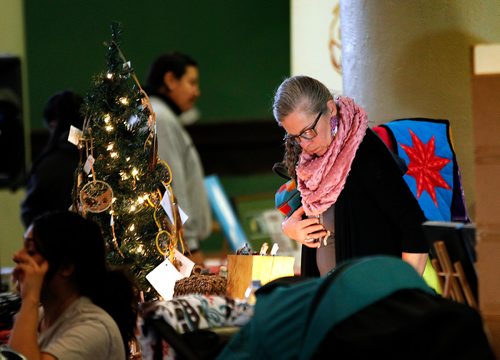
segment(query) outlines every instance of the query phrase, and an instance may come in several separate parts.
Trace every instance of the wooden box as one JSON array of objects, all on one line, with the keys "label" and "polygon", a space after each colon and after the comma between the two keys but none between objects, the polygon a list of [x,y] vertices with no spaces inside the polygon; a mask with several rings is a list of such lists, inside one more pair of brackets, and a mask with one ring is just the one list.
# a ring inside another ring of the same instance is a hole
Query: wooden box
[{"label": "wooden box", "polygon": [[260,280],[261,286],[273,280],[281,277],[294,276],[294,264],[295,258],[288,256],[272,256],[250,255],[228,255],[228,263],[227,268],[228,272],[227,285],[227,295],[232,298],[243,299],[245,294],[245,290],[250,286],[253,280]]}]

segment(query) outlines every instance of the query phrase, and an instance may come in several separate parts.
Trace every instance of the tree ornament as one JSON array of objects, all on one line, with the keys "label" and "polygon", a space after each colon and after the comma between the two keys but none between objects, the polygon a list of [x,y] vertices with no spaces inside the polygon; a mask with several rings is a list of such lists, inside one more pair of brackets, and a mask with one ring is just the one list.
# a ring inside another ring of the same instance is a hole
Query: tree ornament
[{"label": "tree ornament", "polygon": [[100,180],[93,180],[84,185],[80,191],[80,201],[83,207],[84,212],[88,211],[94,213],[100,213],[106,210],[111,206],[113,197],[113,191],[111,187],[108,183]]}]

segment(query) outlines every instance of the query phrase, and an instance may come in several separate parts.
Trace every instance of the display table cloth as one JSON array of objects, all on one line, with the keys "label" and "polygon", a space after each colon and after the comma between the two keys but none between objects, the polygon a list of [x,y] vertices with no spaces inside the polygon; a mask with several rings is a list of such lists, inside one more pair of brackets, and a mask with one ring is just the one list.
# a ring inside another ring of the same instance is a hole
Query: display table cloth
[{"label": "display table cloth", "polygon": [[210,330],[239,327],[245,325],[253,315],[253,306],[243,301],[236,300],[223,296],[193,294],[177,297],[168,301],[160,301],[142,304],[142,315],[139,320],[139,330],[138,339],[143,360],[156,359],[175,359],[175,349],[177,344],[170,344],[155,331],[151,328],[149,320],[161,320],[177,334],[195,333],[196,331],[205,329]]}]

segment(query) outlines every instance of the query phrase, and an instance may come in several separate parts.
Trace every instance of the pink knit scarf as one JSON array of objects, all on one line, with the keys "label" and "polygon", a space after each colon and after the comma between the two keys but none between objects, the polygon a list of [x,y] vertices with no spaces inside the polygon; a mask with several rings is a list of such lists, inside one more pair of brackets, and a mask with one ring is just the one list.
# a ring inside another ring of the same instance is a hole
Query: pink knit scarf
[{"label": "pink knit scarf", "polygon": [[337,133],[325,154],[319,157],[302,152],[297,168],[298,190],[300,191],[305,212],[309,216],[316,216],[322,213],[335,203],[344,186],[357,150],[366,132],[368,121],[366,112],[349,97],[338,97],[337,102],[339,113],[339,120]]}]

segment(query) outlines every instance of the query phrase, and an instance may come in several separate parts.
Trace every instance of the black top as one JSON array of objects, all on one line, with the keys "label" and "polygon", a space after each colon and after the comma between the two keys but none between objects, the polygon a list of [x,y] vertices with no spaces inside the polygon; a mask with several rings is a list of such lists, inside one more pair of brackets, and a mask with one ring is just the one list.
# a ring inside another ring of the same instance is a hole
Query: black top
[{"label": "black top", "polygon": [[72,205],[72,191],[75,183],[74,178],[74,174],[79,162],[79,152],[76,146],[67,141],[69,131],[65,133],[59,138],[59,142],[44,151],[33,164],[27,179],[26,190],[26,196],[21,205],[21,216],[23,224],[27,227],[31,224],[35,217],[48,211],[57,210],[66,210]]},{"label": "black top", "polygon": [[[421,225],[426,219],[416,199],[404,180],[400,168],[386,146],[372,130],[368,129],[366,134],[357,151],[344,187],[335,204],[335,240],[336,260],[337,264],[348,259],[372,255],[391,255],[401,258],[401,252],[416,253],[427,253],[429,249]],[[316,250],[302,246],[302,267],[301,274],[305,276],[320,276],[316,264]]]}]

